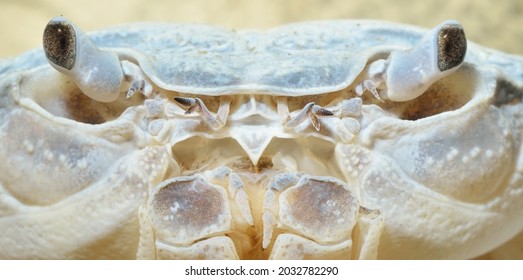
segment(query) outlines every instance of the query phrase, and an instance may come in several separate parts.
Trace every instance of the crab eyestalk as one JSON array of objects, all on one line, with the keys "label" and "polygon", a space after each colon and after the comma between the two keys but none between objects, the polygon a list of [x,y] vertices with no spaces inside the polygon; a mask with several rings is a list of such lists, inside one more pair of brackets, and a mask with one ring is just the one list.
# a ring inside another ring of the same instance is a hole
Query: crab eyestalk
[{"label": "crab eyestalk", "polygon": [[449,20],[442,23],[428,32],[413,49],[393,51],[387,60],[380,59],[370,64],[367,69],[369,78],[360,83],[356,88],[356,92],[361,95],[366,90],[370,91],[377,99],[381,98],[399,102],[415,99],[425,92],[434,82],[456,71],[463,62],[466,54],[467,44],[465,34],[461,25],[457,21]]},{"label": "crab eyestalk", "polygon": [[44,31],[43,38],[43,45],[44,51],[49,63],[57,70],[71,77],[83,93],[95,100],[102,102],[112,102],[118,98],[124,78],[124,76],[120,62],[116,54],[100,50],[96,47],[86,34],[81,31],[78,27],[63,17],[54,17],[47,25]]}]

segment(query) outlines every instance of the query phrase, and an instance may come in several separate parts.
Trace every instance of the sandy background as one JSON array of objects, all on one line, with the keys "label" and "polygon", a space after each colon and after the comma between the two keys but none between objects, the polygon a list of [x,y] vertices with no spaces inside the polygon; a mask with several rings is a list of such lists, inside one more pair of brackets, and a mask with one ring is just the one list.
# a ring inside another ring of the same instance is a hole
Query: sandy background
[{"label": "sandy background", "polygon": [[505,0],[499,1],[479,0],[464,0],[450,1],[436,0],[426,1],[340,0],[169,0],[152,1],[140,0],[98,0],[82,1],[50,0],[0,0],[0,58],[14,56],[33,48],[40,46],[42,30],[50,18],[61,14],[72,20],[86,32],[125,22],[158,20],[165,21],[210,23],[238,29],[245,28],[265,29],[291,22],[324,19],[349,19],[366,18],[388,20],[428,27],[434,26],[446,19],[457,19],[463,24],[468,39],[487,46],[509,52],[523,55],[523,0]]}]

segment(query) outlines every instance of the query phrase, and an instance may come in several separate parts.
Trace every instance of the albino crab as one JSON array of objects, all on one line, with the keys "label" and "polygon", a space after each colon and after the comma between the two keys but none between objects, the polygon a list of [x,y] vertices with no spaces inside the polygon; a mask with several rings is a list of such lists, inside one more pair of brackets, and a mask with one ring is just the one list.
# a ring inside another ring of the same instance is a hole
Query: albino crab
[{"label": "albino crab", "polygon": [[496,248],[523,230],[523,179],[522,134],[523,58],[487,49],[466,41],[462,27],[457,21],[446,21],[429,31],[409,26],[373,21],[333,21],[292,24],[265,32],[229,30],[205,25],[156,23],[127,25],[86,35],[68,20],[58,16],[45,27],[43,48],[0,63],[0,258],[197,258],[240,259],[263,258],[290,259],[311,258],[473,258]]}]

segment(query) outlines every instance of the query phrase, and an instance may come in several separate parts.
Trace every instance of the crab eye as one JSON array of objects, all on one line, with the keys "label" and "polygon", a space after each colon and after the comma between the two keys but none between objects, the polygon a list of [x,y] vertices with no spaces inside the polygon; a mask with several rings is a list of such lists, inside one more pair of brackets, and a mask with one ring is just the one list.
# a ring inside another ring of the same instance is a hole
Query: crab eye
[{"label": "crab eye", "polygon": [[439,31],[437,40],[438,50],[438,67],[440,71],[445,71],[453,68],[457,66],[463,62],[466,53],[467,45],[465,34],[463,29],[460,25],[452,24],[448,24],[441,27]]},{"label": "crab eye", "polygon": [[73,26],[67,22],[58,20],[54,21],[50,21],[44,30],[43,39],[43,46],[45,54],[49,61],[68,70],[71,70],[75,64],[76,56],[76,34]]},{"label": "crab eye", "polygon": [[98,49],[88,36],[84,33],[75,25],[64,17],[56,17],[49,22],[44,31],[43,40],[43,45],[46,56],[51,66],[72,79],[84,94],[97,101],[102,102],[113,102],[118,98],[124,78],[122,67],[117,54],[113,52]]},{"label": "crab eye", "polygon": [[411,49],[394,51],[390,55],[387,64],[382,61],[376,61],[383,64],[379,69],[386,69],[386,86],[387,88],[386,97],[393,101],[400,102],[415,99],[425,92],[432,84],[457,70],[464,60],[467,49],[467,45],[465,35],[462,26],[456,21],[450,20],[441,24],[434,28],[424,36],[418,44]]}]

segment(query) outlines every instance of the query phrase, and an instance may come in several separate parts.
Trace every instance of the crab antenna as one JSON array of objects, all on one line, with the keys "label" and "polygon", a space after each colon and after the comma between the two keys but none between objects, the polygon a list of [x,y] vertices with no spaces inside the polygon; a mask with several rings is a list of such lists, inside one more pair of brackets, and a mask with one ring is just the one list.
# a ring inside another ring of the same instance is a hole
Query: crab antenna
[{"label": "crab antenna", "polygon": [[229,112],[230,100],[226,99],[220,100],[220,106],[216,117],[212,115],[201,99],[197,98],[174,97],[174,100],[182,107],[186,110],[185,113],[186,115],[195,112],[197,112],[201,117],[208,125],[214,129],[219,129],[225,126],[227,117]]},{"label": "crab antenna", "polygon": [[319,117],[333,116],[334,115],[332,111],[328,110],[317,105],[313,102],[311,102],[304,106],[304,107],[298,114],[286,122],[286,126],[290,128],[296,127],[302,123],[308,118],[309,118],[314,128],[318,131],[321,129],[321,124],[319,120]]}]

